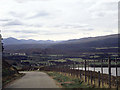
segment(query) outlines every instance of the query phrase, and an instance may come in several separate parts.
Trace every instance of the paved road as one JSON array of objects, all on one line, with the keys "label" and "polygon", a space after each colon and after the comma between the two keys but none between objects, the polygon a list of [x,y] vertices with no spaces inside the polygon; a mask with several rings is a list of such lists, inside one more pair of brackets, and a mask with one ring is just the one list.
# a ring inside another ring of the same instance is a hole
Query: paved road
[{"label": "paved road", "polygon": [[36,72],[38,71],[34,72],[33,71],[29,72],[23,72],[21,73],[26,73],[26,75],[19,79],[15,81],[6,87],[7,88],[58,88],[58,87],[53,79],[50,78],[46,73],[42,72]]}]

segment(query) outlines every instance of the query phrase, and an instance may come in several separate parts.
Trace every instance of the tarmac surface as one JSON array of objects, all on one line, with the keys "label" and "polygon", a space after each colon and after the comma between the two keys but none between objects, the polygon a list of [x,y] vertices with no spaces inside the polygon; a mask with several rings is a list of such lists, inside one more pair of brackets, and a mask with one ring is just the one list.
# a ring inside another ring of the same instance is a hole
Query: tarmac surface
[{"label": "tarmac surface", "polygon": [[18,79],[14,81],[5,87],[8,88],[59,88],[56,84],[54,80],[47,75],[46,73],[37,71],[24,71],[26,72],[21,72],[19,73],[23,73],[27,74],[25,75],[19,79]]}]

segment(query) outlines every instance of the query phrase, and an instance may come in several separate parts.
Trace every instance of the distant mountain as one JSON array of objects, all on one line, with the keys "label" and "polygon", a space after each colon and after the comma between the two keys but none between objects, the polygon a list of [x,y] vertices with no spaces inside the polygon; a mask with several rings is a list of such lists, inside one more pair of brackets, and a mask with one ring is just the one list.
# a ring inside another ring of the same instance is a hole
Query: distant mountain
[{"label": "distant mountain", "polygon": [[55,41],[49,40],[35,40],[31,39],[27,40],[21,39],[19,40],[15,38],[11,37],[3,39],[4,46],[5,45],[12,45],[17,44],[15,45],[20,44],[42,44],[51,43],[55,43]]},{"label": "distant mountain", "polygon": [[96,37],[92,37],[77,39],[65,41],[61,43],[53,45],[48,48],[52,49],[50,50],[55,52],[58,53],[56,52],[60,53],[59,52],[64,54],[65,52],[65,54],[68,53],[74,53],[89,52],[105,52],[103,53],[108,52],[116,52],[116,53],[118,52],[118,48],[116,48],[120,46],[118,45],[120,45],[118,41],[120,40],[120,38],[118,34],[112,34],[114,35],[100,36]]},{"label": "distant mountain", "polygon": [[20,41],[14,38],[10,37],[9,38],[3,39],[3,43],[6,44],[13,44],[20,43]]},{"label": "distant mountain", "polygon": [[[34,51],[39,53],[40,52],[44,52],[42,51],[49,53],[55,54],[60,53],[64,54],[68,53],[72,53],[89,52],[117,52],[118,50],[119,49],[115,47],[118,47],[119,43],[118,42],[118,37],[120,39],[120,37],[117,36],[119,35],[117,34],[112,34],[114,35],[100,36],[96,37],[92,37],[77,39],[68,40],[59,42],[58,44],[58,42],[50,41],[46,41],[38,40],[40,41],[30,40],[19,40],[8,38],[6,41],[7,41],[7,45],[5,45],[5,50],[8,51],[13,51],[17,52],[15,51],[22,52],[34,52]],[[99,48],[104,48],[102,47],[106,47],[109,49],[96,49]],[[14,42],[17,45],[13,45]],[[13,44],[9,44],[8,42],[12,43]],[[3,41],[5,42],[5,40]],[[19,43],[17,42],[19,41]],[[24,43],[22,42],[24,41]]]},{"label": "distant mountain", "polygon": [[[88,43],[89,42],[103,40],[108,39],[113,39],[117,40],[118,38],[118,34],[113,34],[111,35],[101,36],[93,37],[89,37],[78,39],[73,39],[66,41],[63,42],[65,43]],[[109,40],[109,41],[110,41],[111,40]]]}]

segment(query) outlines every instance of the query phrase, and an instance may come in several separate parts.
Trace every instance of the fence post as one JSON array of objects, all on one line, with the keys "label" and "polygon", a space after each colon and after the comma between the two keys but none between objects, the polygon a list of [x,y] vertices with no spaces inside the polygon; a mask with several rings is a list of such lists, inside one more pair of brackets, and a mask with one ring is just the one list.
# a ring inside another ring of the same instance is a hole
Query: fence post
[{"label": "fence post", "polygon": [[82,63],[82,71],[83,69],[83,63],[84,65],[83,59],[81,65]]},{"label": "fence post", "polygon": [[64,73],[66,77],[66,65],[64,65]]},{"label": "fence post", "polygon": [[79,65],[78,63],[77,75],[78,78],[79,76]]},{"label": "fence post", "polygon": [[117,57],[115,61],[116,63],[116,89],[118,90],[118,75],[117,64]]},{"label": "fence post", "polygon": [[85,61],[85,65],[84,63],[85,67],[84,66],[85,69],[85,83],[87,81],[86,76],[86,59]]},{"label": "fence post", "polygon": [[88,61],[88,72],[89,70],[89,59]]},{"label": "fence post", "polygon": [[103,59],[101,59],[101,72],[102,84],[102,89],[103,87]]},{"label": "fence post", "polygon": [[74,68],[74,64],[73,62],[73,67],[71,73],[73,77]]},{"label": "fence post", "polygon": [[88,85],[89,83],[89,78],[90,76],[89,73],[90,75],[89,70],[89,59],[88,62]]},{"label": "fence post", "polygon": [[[95,72],[95,60],[93,55],[94,63],[94,74]],[[94,85],[95,83],[95,75],[94,77]]]},{"label": "fence post", "polygon": [[92,86],[92,70],[90,73],[91,83]]},{"label": "fence post", "polygon": [[74,77],[76,73],[75,70],[75,63],[74,61],[73,68],[73,75]]},{"label": "fence post", "polygon": [[77,72],[75,68],[76,68],[76,63],[74,61],[74,77],[78,76],[77,75],[77,73],[75,72]]},{"label": "fence post", "polygon": [[109,88],[111,88],[111,60],[109,56],[108,59],[108,65],[109,77]]},{"label": "fence post", "polygon": [[70,71],[70,76],[72,76],[71,69],[72,71],[72,64],[70,64],[70,69],[69,73]]},{"label": "fence post", "polygon": [[100,87],[100,71],[98,71],[98,87]]}]

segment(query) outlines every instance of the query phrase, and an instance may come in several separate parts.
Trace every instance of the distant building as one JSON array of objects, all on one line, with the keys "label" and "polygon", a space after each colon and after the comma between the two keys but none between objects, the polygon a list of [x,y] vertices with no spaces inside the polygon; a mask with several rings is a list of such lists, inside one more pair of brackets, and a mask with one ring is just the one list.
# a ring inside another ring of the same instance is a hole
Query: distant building
[{"label": "distant building", "polygon": [[24,53],[10,53],[10,55],[15,55],[26,56],[26,54]]}]

